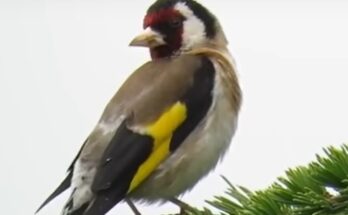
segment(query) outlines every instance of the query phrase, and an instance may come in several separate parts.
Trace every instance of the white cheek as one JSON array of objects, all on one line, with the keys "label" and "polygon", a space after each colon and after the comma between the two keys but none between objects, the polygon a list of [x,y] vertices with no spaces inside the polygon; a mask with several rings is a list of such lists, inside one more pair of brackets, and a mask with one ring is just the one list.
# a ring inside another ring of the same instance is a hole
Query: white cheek
[{"label": "white cheek", "polygon": [[186,19],[183,26],[183,33],[182,38],[183,42],[182,43],[183,49],[188,49],[200,44],[204,42],[206,37],[205,32],[205,27],[202,21],[197,18],[192,11],[185,3],[181,2],[177,4],[176,3],[175,9],[181,13]]}]

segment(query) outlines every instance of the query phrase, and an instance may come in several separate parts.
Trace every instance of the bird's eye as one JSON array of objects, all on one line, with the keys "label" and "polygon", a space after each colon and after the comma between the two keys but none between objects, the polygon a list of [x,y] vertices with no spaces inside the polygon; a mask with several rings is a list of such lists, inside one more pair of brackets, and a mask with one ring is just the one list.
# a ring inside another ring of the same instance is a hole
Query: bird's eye
[{"label": "bird's eye", "polygon": [[174,18],[176,19],[171,20],[169,23],[172,28],[178,28],[182,26],[182,20],[178,18]]}]

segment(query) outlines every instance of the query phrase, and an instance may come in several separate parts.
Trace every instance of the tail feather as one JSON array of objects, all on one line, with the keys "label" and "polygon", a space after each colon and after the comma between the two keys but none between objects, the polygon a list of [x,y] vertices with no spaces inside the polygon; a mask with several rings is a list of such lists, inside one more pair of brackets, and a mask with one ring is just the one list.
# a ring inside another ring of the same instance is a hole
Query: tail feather
[{"label": "tail feather", "polygon": [[35,213],[35,214],[37,213],[52,200],[60,194],[70,187],[71,183],[72,175],[72,171],[70,171],[68,175],[66,177],[56,189],[40,206]]},{"label": "tail feather", "polygon": [[87,208],[89,204],[87,204],[89,203],[85,204],[78,209],[67,214],[70,215],[84,215]]},{"label": "tail feather", "polygon": [[123,190],[119,189],[111,189],[97,193],[89,194],[83,189],[87,187],[81,187],[74,189],[62,212],[62,215],[103,215],[105,214],[124,198],[124,194]]},{"label": "tail feather", "polygon": [[[90,189],[88,184],[79,184],[80,186],[74,187],[70,196],[62,211],[61,215],[85,215],[86,211],[90,206],[93,201],[93,194]],[[71,185],[76,186],[76,184]]]},{"label": "tail feather", "polygon": [[64,209],[62,213],[62,215],[84,215],[87,208],[88,208],[89,204],[88,202],[83,205],[77,209],[76,210],[72,210],[73,203],[72,201],[74,200],[70,199],[68,203]]}]

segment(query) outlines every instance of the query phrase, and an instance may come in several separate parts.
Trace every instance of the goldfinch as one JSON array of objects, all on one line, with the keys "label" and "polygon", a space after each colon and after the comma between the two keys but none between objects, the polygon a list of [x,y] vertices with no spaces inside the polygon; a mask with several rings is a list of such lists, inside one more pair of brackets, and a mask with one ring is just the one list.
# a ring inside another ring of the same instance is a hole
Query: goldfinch
[{"label": "goldfinch", "polygon": [[62,215],[104,215],[119,202],[125,199],[136,212],[132,202],[156,203],[169,201],[176,202],[176,198],[193,188],[196,183],[213,169],[226,152],[237,127],[238,114],[241,103],[241,92],[235,70],[234,62],[227,48],[228,44],[223,31],[216,17],[202,5],[193,0],[157,0],[147,11],[143,23],[144,31],[130,42],[130,46],[139,46],[148,47],[152,59],[134,72],[126,81],[107,105],[98,123],[85,142],[69,168],[65,179],[40,207],[39,210],[58,195],[70,187],[72,191],[71,195],[63,209]]}]

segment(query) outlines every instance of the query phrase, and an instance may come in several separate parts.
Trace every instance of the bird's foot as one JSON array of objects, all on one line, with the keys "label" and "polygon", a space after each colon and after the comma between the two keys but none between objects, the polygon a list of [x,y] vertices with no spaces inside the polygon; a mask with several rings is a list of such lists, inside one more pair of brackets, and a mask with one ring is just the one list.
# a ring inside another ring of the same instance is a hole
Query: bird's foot
[{"label": "bird's foot", "polygon": [[176,198],[172,198],[170,199],[169,200],[169,201],[178,206],[179,208],[180,206],[180,211],[179,215],[188,215],[188,212],[193,212],[195,211],[191,206],[184,202]]},{"label": "bird's foot", "polygon": [[131,209],[133,211],[134,215],[141,215],[141,214],[138,209],[137,209],[135,205],[130,199],[126,198],[125,200],[128,205]]}]

